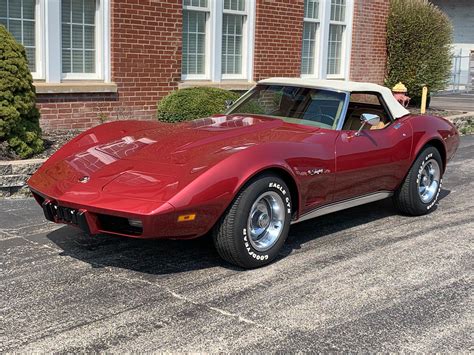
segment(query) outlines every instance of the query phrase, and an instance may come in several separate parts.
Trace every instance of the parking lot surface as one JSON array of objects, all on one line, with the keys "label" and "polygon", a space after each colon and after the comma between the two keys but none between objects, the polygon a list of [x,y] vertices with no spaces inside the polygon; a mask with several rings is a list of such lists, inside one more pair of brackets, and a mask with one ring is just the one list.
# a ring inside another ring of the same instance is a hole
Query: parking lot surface
[{"label": "parking lot surface", "polygon": [[326,216],[292,226],[287,244],[276,262],[261,269],[246,271],[229,266],[220,260],[208,238],[190,241],[144,241],[102,235],[91,237],[72,227],[55,225],[44,220],[41,210],[32,199],[0,200],[0,352],[155,351],[371,351],[474,352],[473,328],[474,136],[464,137],[455,159],[448,167],[438,208],[430,215],[415,218],[398,215],[389,199]]}]

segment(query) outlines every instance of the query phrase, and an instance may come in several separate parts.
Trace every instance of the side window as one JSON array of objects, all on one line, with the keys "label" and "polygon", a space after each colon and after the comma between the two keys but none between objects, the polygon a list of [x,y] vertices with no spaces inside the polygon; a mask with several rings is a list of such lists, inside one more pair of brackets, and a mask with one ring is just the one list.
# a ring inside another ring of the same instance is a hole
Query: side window
[{"label": "side window", "polygon": [[359,130],[363,124],[363,115],[369,115],[372,117],[376,116],[379,117],[380,123],[373,125],[366,124],[362,129],[371,130],[383,129],[391,123],[391,117],[379,94],[373,93],[352,93],[350,96],[350,100],[346,116],[343,127],[343,130]]}]

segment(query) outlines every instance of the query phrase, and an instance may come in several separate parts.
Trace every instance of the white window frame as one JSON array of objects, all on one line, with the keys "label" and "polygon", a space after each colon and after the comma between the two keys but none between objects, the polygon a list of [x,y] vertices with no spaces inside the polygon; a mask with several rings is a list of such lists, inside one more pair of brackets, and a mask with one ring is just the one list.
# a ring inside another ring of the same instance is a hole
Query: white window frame
[{"label": "white window frame", "polygon": [[[242,48],[241,52],[242,58],[241,64],[242,66],[240,74],[222,74],[222,80],[235,79],[246,79],[247,69],[248,36],[249,29],[248,23],[249,1],[245,0],[245,11],[231,10],[223,9],[222,14],[222,19],[225,14],[232,15],[236,15],[243,16],[244,20],[242,30]],[[222,44],[223,29],[221,25],[221,42]],[[220,58],[222,61],[222,47],[221,52]],[[222,73],[222,67],[221,70]]]},{"label": "white window frame", "polygon": [[44,64],[43,57],[44,40],[42,28],[43,28],[44,8],[44,0],[35,0],[34,18],[35,24],[35,71],[31,72],[33,79],[38,80],[44,79]]},{"label": "white window frame", "polygon": [[110,0],[96,0],[96,73],[62,73],[62,50],[61,31],[62,27],[61,8],[61,0],[36,0],[35,17],[36,29],[36,72],[32,73],[33,79],[55,84],[75,80],[85,80],[102,81],[109,84],[111,80],[110,67]]},{"label": "white window frame", "polygon": [[[229,10],[224,10],[223,5],[223,0],[208,0],[208,8],[182,5],[182,10],[195,11],[205,11],[209,14],[206,23],[205,70],[205,74],[202,75],[190,74],[180,76],[183,81],[197,80],[205,80],[213,82],[221,82],[227,80],[242,80],[251,81],[253,77],[253,63],[255,24],[256,0],[245,0],[245,11]],[[241,74],[222,74],[222,34],[223,13],[230,14],[245,15],[243,30],[242,51],[242,70]]]},{"label": "white window frame", "polygon": [[[103,64],[103,56],[104,28],[103,24],[104,18],[104,0],[95,0],[96,7],[95,12],[95,73],[62,73],[62,61],[60,71],[61,71],[61,79],[68,80],[104,80]],[[60,20],[61,24],[61,30],[62,28],[62,16]],[[60,56],[62,60],[62,47]],[[62,37],[61,39],[61,45],[62,43]]]},{"label": "white window frame", "polygon": [[200,7],[196,6],[182,5],[182,11],[189,11],[202,12],[206,13],[206,20],[205,29],[206,33],[205,40],[205,69],[204,74],[182,74],[182,80],[209,80],[210,76],[210,69],[209,54],[211,49],[210,44],[210,33],[212,26],[211,6],[210,5],[211,0],[208,0],[207,7]]},{"label": "white window frame", "polygon": [[[320,53],[321,41],[321,14],[322,2],[325,2],[320,0],[318,7],[318,14],[317,19],[306,17],[304,17],[303,22],[306,23],[314,23],[317,27],[315,39],[314,51],[313,55],[314,59],[313,68],[313,74],[301,74],[301,78],[318,78],[320,74],[319,73],[320,62],[321,56],[317,54]],[[303,29],[304,32],[304,26]],[[303,38],[302,41],[303,43]]]},{"label": "white window frame", "polygon": [[[350,69],[350,60],[352,40],[352,26],[354,6],[354,0],[346,0],[345,17],[345,21],[331,21],[331,0],[320,0],[319,5],[319,27],[317,37],[317,42],[315,48],[315,64],[314,75],[306,74],[301,74],[302,78],[340,79],[347,80],[349,79]],[[344,25],[345,29],[343,33],[341,57],[341,72],[338,74],[327,74],[327,64],[329,47],[329,28],[331,24],[336,25]],[[304,21],[312,22],[316,20],[309,18],[304,18]]]}]

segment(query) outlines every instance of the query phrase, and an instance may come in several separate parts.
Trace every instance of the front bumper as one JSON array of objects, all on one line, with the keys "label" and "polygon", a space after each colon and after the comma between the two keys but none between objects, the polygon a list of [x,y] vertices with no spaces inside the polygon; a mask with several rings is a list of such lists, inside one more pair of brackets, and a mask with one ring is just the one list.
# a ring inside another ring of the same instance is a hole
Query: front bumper
[{"label": "front bumper", "polygon": [[[52,222],[71,225],[79,228],[89,234],[101,234],[99,233],[111,234],[135,238],[158,239],[156,238],[190,239],[198,237],[206,233],[209,229],[207,224],[202,221],[197,220],[183,223],[178,222],[179,213],[169,203],[164,203],[156,213],[137,213],[135,208],[131,211],[116,209],[106,209],[100,206],[80,204],[61,199],[56,199],[45,195],[31,188],[32,193],[36,200],[42,208],[46,219]],[[131,225],[129,220],[140,221],[142,226]],[[141,210],[147,210],[145,201],[141,201]],[[120,205],[119,200],[116,205]],[[155,203],[152,207],[156,207]]]}]

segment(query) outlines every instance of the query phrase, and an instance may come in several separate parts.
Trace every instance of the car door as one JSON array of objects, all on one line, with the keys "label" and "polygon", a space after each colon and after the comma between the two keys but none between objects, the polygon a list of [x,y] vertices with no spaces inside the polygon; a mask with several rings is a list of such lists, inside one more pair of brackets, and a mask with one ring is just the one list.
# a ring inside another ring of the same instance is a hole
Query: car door
[{"label": "car door", "polygon": [[[362,93],[367,97],[362,100],[355,100],[352,93],[351,100],[343,128],[340,132],[335,145],[336,167],[336,177],[334,195],[334,201],[338,201],[365,195],[379,191],[391,191],[395,190],[403,178],[409,166],[412,140],[412,130],[409,122],[402,118],[394,121],[381,96],[374,93]],[[381,123],[376,127],[367,124],[360,130],[361,124],[361,117],[364,113],[379,116]]]}]

